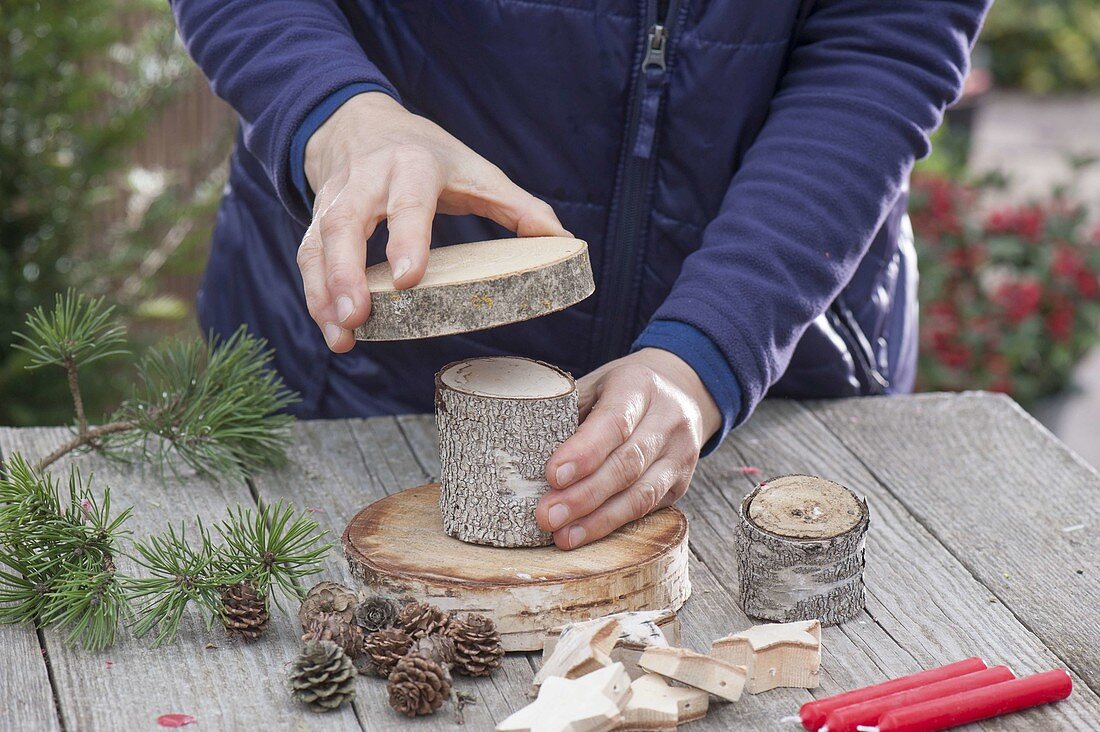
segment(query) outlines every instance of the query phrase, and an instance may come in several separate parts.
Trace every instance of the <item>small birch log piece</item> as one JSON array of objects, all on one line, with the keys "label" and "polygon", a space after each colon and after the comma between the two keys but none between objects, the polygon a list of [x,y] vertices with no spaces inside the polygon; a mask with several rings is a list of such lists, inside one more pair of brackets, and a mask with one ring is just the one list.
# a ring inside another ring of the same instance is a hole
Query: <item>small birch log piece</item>
[{"label": "small birch log piece", "polygon": [[751,617],[780,622],[791,622],[819,619],[824,626],[845,622],[863,609],[865,593],[863,578],[865,535],[870,520],[866,502],[841,485],[821,478],[791,474],[762,483],[741,502],[735,534],[739,568],[740,602],[745,613]]},{"label": "small birch log piece", "polygon": [[358,340],[406,340],[469,332],[530,319],[566,308],[588,297],[595,290],[586,242],[564,237],[533,237],[494,240],[453,245],[430,250],[426,272],[420,283],[411,289],[399,290],[394,287],[390,265],[384,262],[366,268],[367,284],[372,296],[372,309],[368,321],[354,332]]},{"label": "small birch log piece", "polygon": [[535,508],[539,498],[551,488],[544,477],[545,465],[554,450],[576,430],[578,422],[578,395],[572,376],[548,364],[518,357],[487,357],[455,362],[443,368],[436,376],[436,416],[439,433],[441,476],[440,508],[446,533],[467,542],[502,547],[546,546],[554,542],[551,534],[542,530],[535,521]]}]

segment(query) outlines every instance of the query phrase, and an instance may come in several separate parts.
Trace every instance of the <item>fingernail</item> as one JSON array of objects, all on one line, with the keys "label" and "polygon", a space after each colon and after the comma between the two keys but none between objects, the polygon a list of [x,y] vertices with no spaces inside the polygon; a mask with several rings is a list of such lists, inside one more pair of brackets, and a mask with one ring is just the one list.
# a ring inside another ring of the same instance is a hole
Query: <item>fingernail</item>
[{"label": "fingernail", "polygon": [[323,327],[324,336],[327,344],[331,348],[339,339],[341,335],[342,329],[334,323],[325,323]]},{"label": "fingernail", "polygon": [[576,470],[574,464],[570,463],[565,463],[556,469],[555,476],[558,487],[565,487],[571,483],[575,475]]},{"label": "fingernail", "polygon": [[398,260],[392,267],[392,272],[393,280],[395,281],[399,279],[410,270],[412,263],[410,258],[405,257]]},{"label": "fingernail", "polygon": [[586,531],[581,525],[575,525],[569,529],[568,536],[568,543],[570,548],[574,548],[582,544],[586,537]]},{"label": "fingernail", "polygon": [[551,528],[556,530],[567,522],[569,518],[569,508],[563,504],[556,504],[548,510],[548,517]]},{"label": "fingernail", "polygon": [[354,305],[350,297],[344,296],[337,297],[336,305],[338,318],[340,323],[344,323],[352,314],[354,311]]}]

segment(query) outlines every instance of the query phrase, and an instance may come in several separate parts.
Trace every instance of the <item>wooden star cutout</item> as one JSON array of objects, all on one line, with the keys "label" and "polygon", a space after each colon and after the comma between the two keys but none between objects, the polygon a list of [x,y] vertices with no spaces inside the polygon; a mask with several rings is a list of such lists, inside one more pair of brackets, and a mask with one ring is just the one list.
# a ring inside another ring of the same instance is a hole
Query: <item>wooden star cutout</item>
[{"label": "wooden star cutout", "polygon": [[638,663],[641,668],[646,670],[708,692],[728,701],[739,701],[746,680],[747,672],[746,667],[729,663],[722,659],[681,648],[648,647],[642,655]]},{"label": "wooden star cutout", "polygon": [[691,687],[671,686],[660,675],[648,673],[634,680],[631,685],[632,693],[623,711],[624,721],[618,729],[622,732],[637,730],[675,730],[677,725],[705,716],[710,701],[708,692]]},{"label": "wooden star cutout", "polygon": [[745,666],[748,670],[748,691],[754,694],[780,687],[816,688],[819,684],[821,627],[818,620],[759,625],[713,642],[711,655],[733,664]]},{"label": "wooden star cutout", "polygon": [[615,663],[574,679],[567,679],[556,676],[548,678],[541,684],[537,700],[507,718],[497,726],[496,732],[609,732],[616,729],[623,720],[622,711],[632,694],[630,679],[622,663]]}]

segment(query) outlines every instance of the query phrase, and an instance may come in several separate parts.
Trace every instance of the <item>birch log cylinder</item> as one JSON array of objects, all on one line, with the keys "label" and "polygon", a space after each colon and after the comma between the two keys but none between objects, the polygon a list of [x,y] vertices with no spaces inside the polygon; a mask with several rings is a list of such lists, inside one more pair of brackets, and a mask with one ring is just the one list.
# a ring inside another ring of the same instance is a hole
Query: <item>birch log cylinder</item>
[{"label": "birch log cylinder", "polygon": [[735,537],[738,554],[740,601],[747,616],[778,622],[790,622],[819,619],[824,626],[846,621],[863,609],[865,594],[863,577],[865,534],[870,520],[866,502],[840,484],[813,476],[790,475],[760,483],[741,503]]},{"label": "birch log cylinder", "polygon": [[545,464],[559,445],[575,432],[578,422],[578,394],[571,375],[544,362],[515,357],[483,357],[455,362],[443,368],[436,376],[436,416],[439,433],[441,484],[440,508],[446,533],[463,541],[502,547],[525,547],[551,545],[553,537],[538,526],[535,519],[536,502],[550,487],[544,476]]},{"label": "birch log cylinder", "polygon": [[594,285],[587,245],[584,241],[563,237],[531,237],[494,240],[453,245],[430,250],[425,275],[416,287],[398,291],[394,285],[389,263],[379,263],[366,269],[367,283],[372,295],[372,310],[368,321],[354,332],[358,340],[404,340],[475,331],[537,317],[569,307],[592,294]]}]

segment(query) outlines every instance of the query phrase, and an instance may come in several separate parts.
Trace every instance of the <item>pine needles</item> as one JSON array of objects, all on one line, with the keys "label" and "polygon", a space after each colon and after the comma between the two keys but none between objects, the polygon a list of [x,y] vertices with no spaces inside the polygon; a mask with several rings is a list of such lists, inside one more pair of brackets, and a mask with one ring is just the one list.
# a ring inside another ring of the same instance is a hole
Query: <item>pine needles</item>
[{"label": "pine needles", "polygon": [[238,479],[253,475],[259,469],[284,463],[292,417],[282,412],[297,399],[270,367],[272,355],[265,342],[248,334],[243,326],[229,338],[170,342],[152,349],[137,362],[137,387],[107,424],[89,428],[78,381],[79,367],[103,358],[124,354],[124,329],[101,299],[89,300],[71,290],[57,297],[53,310],[36,309],[26,319],[26,332],[15,334],[22,342],[16,346],[31,355],[30,369],[52,365],[64,367],[73,399],[78,434],[43,458],[35,466],[39,471],[69,452],[86,447],[104,448],[114,457],[152,462],[161,468],[173,464],[173,455],[201,474]]},{"label": "pine needles", "polygon": [[[224,617],[222,590],[242,582],[254,588],[265,601],[277,590],[289,597],[300,597],[299,580],[320,571],[320,562],[331,546],[313,518],[281,502],[255,510],[236,507],[216,526],[217,542],[198,519],[196,536],[189,540],[183,525],[132,543],[132,554],[123,553],[122,542],[129,535],[124,526],[131,513],[130,507],[112,516],[109,488],[98,498],[74,468],[69,473],[67,497],[56,480],[35,470],[21,455],[15,453],[5,464],[0,480],[0,623],[34,622],[40,627],[52,625],[65,629],[68,640],[96,651],[113,644],[120,622],[130,622],[137,637],[155,632],[155,645],[174,639],[191,602],[208,614],[209,624]],[[123,575],[116,567],[116,557],[127,556],[141,571],[141,577]]]},{"label": "pine needles", "polygon": [[58,624],[68,629],[68,639],[92,649],[103,649],[113,642],[119,622],[128,611],[114,563],[130,508],[111,517],[109,488],[99,502],[74,468],[69,473],[68,501],[63,503],[59,484],[50,476],[41,476],[17,453],[6,462],[4,475],[0,477],[0,623],[36,622],[42,625]]},{"label": "pine needles", "polygon": [[279,412],[295,400],[269,366],[271,355],[264,342],[248,335],[242,328],[224,343],[213,337],[209,341],[173,342],[147,353],[138,366],[140,385],[113,418],[115,423],[132,423],[135,428],[112,435],[105,443],[107,447],[122,448],[124,455],[165,466],[174,454],[198,472],[221,477],[245,478],[263,467],[284,464],[291,416]]}]

